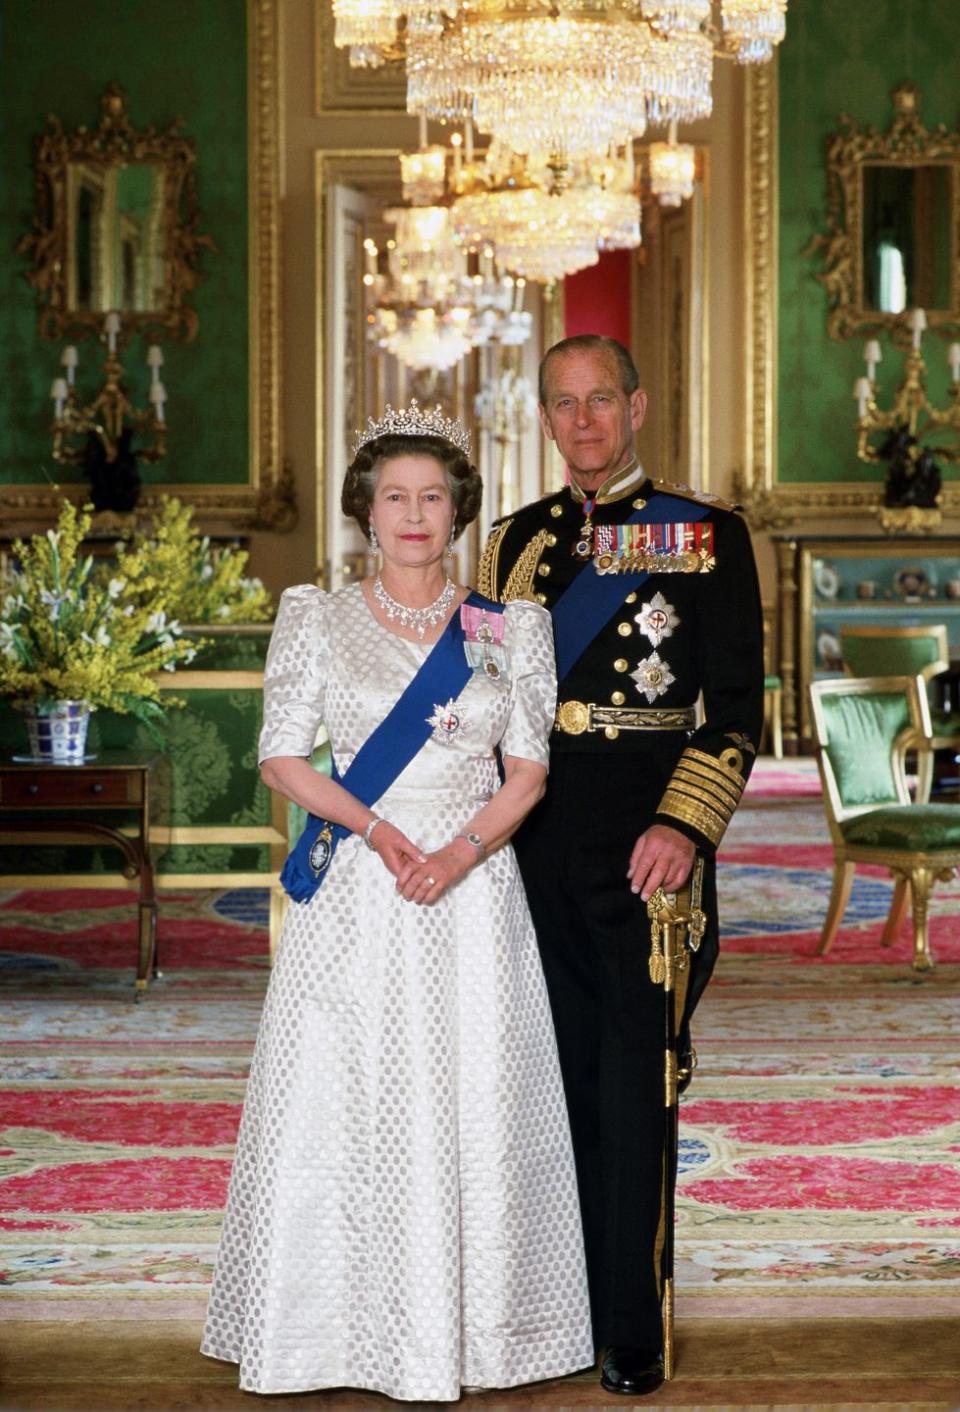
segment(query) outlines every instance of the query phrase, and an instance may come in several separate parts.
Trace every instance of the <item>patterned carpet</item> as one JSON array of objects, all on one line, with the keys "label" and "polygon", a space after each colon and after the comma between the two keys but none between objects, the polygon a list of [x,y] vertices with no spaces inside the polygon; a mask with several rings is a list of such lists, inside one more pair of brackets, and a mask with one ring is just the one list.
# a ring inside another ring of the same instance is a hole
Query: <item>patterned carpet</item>
[{"label": "patterned carpet", "polygon": [[[828,959],[813,955],[828,892],[830,855],[819,802],[801,787],[785,798],[757,791],[733,823],[723,854],[724,950],[695,1029],[702,1068],[682,1107],[682,1170],[678,1219],[678,1316],[716,1318],[859,1316],[934,1317],[954,1308],[949,1285],[960,1273],[960,1088],[955,1067],[955,1023],[960,954],[960,884],[941,886],[933,908],[932,943],[939,967],[923,979],[909,969],[910,937],[881,952],[879,936],[891,889],[883,877],[859,877],[847,923]],[[139,1006],[132,1003],[134,924],[129,893],[37,891],[1,894],[3,1019],[0,1065],[0,1273],[10,1316],[30,1320],[78,1319],[195,1319],[202,1314],[242,1092],[267,966],[265,893],[243,891],[163,897],[161,905],[162,978]]]}]

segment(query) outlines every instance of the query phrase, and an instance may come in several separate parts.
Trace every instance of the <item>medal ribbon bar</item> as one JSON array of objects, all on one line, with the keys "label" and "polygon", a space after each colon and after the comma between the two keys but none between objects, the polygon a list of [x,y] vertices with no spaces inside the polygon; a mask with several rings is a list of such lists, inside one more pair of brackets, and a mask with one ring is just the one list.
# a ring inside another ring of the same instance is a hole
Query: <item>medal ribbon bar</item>
[{"label": "medal ribbon bar", "polygon": [[669,522],[664,523],[611,525],[595,527],[593,539],[593,558],[598,574],[617,574],[642,571],[651,572],[708,572],[715,567],[714,546],[714,525],[710,522]]}]

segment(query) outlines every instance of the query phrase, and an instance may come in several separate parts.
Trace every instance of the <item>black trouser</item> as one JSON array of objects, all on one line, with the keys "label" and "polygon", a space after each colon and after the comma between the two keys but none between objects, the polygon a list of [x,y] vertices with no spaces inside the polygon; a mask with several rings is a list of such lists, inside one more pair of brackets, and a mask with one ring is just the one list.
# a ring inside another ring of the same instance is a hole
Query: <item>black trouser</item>
[{"label": "black trouser", "polygon": [[658,1349],[662,1334],[658,1261],[664,1138],[664,991],[648,979],[650,935],[645,903],[631,891],[625,874],[634,842],[652,818],[673,764],[673,751],[625,754],[615,761],[595,755],[554,753],[546,796],[516,836],[516,848],[538,938],[554,1018],[574,1144],[585,1238],[595,1343]]}]

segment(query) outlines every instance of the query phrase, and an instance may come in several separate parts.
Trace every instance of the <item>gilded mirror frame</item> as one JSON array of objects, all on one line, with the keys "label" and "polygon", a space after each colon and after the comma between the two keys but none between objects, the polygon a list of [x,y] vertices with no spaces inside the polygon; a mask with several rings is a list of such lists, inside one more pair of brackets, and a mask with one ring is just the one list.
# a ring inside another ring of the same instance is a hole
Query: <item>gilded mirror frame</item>
[{"label": "gilded mirror frame", "polygon": [[943,123],[927,130],[920,117],[920,91],[909,81],[895,88],[893,95],[894,118],[886,134],[871,126],[862,127],[846,113],[840,115],[838,131],[829,136],[827,148],[827,233],[815,236],[808,251],[821,251],[825,269],[816,276],[827,292],[829,307],[827,326],[830,337],[840,340],[885,329],[899,346],[909,346],[908,312],[890,313],[867,306],[864,297],[864,174],[868,165],[899,168],[940,167],[950,171],[949,300],[946,309],[926,308],[928,328],[950,335],[960,331],[960,132],[950,132]]},{"label": "gilded mirror frame", "polygon": [[[285,459],[280,415],[282,378],[281,341],[282,334],[280,220],[280,125],[281,105],[280,0],[247,0],[247,71],[248,259],[247,292],[249,328],[247,370],[249,433],[249,458],[246,481],[233,484],[167,483],[145,487],[137,508],[149,512],[157,507],[160,495],[189,495],[197,523],[208,532],[223,526],[240,530],[292,531],[298,515],[293,469]],[[49,484],[0,486],[0,516],[6,526],[23,533],[54,521],[60,500]],[[67,492],[79,500],[83,488],[70,486]]]},{"label": "gilded mirror frame", "polygon": [[[804,521],[862,521],[864,514],[876,513],[882,501],[883,485],[859,481],[779,481],[777,459],[779,195],[778,76],[776,57],[772,63],[752,68],[745,73],[745,124],[747,148],[747,179],[744,192],[744,279],[746,326],[741,464],[732,477],[732,496],[741,504],[752,530],[800,528]],[[943,488],[943,518],[960,518],[960,482],[946,482]]]},{"label": "gilded mirror frame", "polygon": [[[97,127],[66,130],[56,115],[48,114],[47,127],[38,140],[34,158],[35,211],[31,230],[18,242],[17,252],[31,257],[34,266],[26,275],[41,301],[37,327],[41,338],[52,341],[100,331],[106,311],[117,307],[129,332],[190,341],[197,335],[198,319],[188,297],[203,277],[200,262],[202,251],[215,249],[212,239],[198,231],[200,218],[196,187],[196,143],[180,133],[181,119],[162,132],[152,125],[138,130],[129,119],[126,93],[118,83],[109,83],[100,100],[100,119]],[[96,182],[102,194],[110,173],[134,165],[156,166],[163,175],[160,251],[159,258],[163,273],[163,292],[160,307],[138,310],[109,301],[95,309],[78,307],[75,295],[75,195],[80,185]]]}]

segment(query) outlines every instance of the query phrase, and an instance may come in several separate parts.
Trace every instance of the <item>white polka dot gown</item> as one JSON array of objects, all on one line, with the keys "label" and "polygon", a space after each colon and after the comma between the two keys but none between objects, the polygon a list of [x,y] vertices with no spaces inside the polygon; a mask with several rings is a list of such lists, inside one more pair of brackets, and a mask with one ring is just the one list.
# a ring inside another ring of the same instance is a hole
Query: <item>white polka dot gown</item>
[{"label": "white polka dot gown", "polygon": [[[251,1070],[202,1347],[203,1353],[240,1364],[240,1387],[267,1394],[347,1385],[411,1401],[456,1400],[462,1386],[506,1387],[570,1373],[594,1362],[572,1149],[550,1014],[532,927],[512,848],[498,850],[432,907],[405,902],[378,856],[352,835],[340,844],[323,885],[308,904],[291,903],[270,985]],[[394,636],[375,621],[358,585],[331,595],[305,585],[284,593],[268,659],[261,757],[310,754],[319,720],[326,724],[341,774],[430,650]],[[543,763],[556,694],[550,619],[537,604],[507,606],[500,682],[475,674],[457,700],[462,726],[452,738],[431,738],[376,807],[427,851],[449,842],[498,786],[492,748]]]}]

